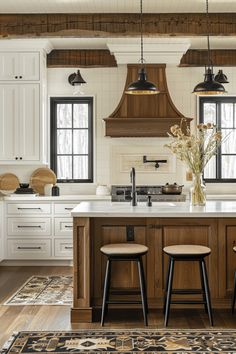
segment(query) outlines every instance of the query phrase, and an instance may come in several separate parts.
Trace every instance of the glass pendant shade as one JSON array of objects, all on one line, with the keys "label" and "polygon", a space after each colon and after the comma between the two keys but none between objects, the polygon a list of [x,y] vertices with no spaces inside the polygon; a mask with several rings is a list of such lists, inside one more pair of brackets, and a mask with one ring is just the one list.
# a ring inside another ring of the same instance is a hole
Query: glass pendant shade
[{"label": "glass pendant shade", "polygon": [[144,67],[140,69],[138,75],[138,80],[131,83],[127,88],[125,92],[126,94],[141,95],[151,95],[156,94],[160,92],[155,85],[151,82],[147,81],[147,75]]},{"label": "glass pendant shade", "polygon": [[86,82],[82,77],[80,73],[80,70],[77,70],[77,73],[75,73],[71,74],[68,78],[69,83],[73,86],[84,84],[86,84]]},{"label": "glass pendant shade", "polygon": [[199,95],[213,95],[222,94],[226,93],[224,86],[219,82],[214,79],[214,75],[211,68],[208,67],[205,72],[205,77],[204,81],[196,85],[193,91],[194,94]]},{"label": "glass pendant shade", "polygon": [[223,73],[223,70],[219,70],[217,75],[215,76],[215,80],[220,83],[229,83],[227,76]]}]

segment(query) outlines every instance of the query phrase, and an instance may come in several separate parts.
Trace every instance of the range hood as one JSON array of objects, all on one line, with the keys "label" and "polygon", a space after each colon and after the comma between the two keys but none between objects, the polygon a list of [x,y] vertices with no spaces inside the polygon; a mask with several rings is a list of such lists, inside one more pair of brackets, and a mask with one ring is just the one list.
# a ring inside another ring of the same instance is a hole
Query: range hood
[{"label": "range hood", "polygon": [[136,64],[128,64],[127,67],[128,68],[125,88],[119,104],[115,111],[107,118],[104,119],[105,123],[105,136],[116,137],[167,137],[167,133],[172,125],[179,124],[183,118],[186,120],[188,127],[192,118],[185,117],[177,110],[172,101],[168,90],[165,71],[166,65],[164,64],[151,64],[145,65],[149,82],[153,82],[159,89],[160,93],[156,95],[128,95],[124,93],[129,84],[137,79],[140,65]]}]

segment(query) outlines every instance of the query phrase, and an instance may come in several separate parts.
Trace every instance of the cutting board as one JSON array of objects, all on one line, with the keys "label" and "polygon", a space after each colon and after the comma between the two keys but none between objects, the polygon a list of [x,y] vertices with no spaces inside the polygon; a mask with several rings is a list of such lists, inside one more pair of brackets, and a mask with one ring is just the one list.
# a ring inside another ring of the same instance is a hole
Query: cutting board
[{"label": "cutting board", "polygon": [[17,176],[15,174],[11,173],[5,173],[0,175],[0,190],[2,194],[9,194],[15,191],[19,186],[19,180]]},{"label": "cutting board", "polygon": [[30,185],[33,189],[33,190],[41,195],[44,195],[44,188],[46,184],[51,184],[55,185],[57,180],[57,178],[54,172],[50,169],[45,167],[46,168],[39,168],[35,170],[32,174],[30,178]]}]

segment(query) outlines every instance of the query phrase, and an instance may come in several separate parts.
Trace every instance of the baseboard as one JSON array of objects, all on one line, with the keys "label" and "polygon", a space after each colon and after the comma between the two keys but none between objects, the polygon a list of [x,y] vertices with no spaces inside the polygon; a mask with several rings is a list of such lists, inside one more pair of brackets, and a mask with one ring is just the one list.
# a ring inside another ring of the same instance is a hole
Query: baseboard
[{"label": "baseboard", "polygon": [[3,266],[73,266],[73,261],[69,260],[5,260],[0,263],[0,267]]}]

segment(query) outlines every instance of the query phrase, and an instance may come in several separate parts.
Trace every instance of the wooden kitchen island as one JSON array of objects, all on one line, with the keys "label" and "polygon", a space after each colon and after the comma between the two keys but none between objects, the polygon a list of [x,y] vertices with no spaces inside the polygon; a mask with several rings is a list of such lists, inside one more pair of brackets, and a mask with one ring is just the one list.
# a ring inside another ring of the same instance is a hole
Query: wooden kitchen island
[{"label": "wooden kitchen island", "polygon": [[[212,251],[211,255],[206,258],[213,308],[230,308],[234,272],[236,268],[236,258],[232,249],[236,242],[236,201],[208,201],[205,207],[191,207],[188,202],[182,203],[153,203],[153,207],[147,207],[145,203],[133,207],[126,203],[96,202],[83,202],[72,211],[74,232],[74,299],[71,311],[71,322],[92,322],[101,306],[106,258],[101,254],[100,249],[102,245],[111,243],[132,242],[147,245],[149,249],[148,254],[143,258],[147,282],[147,291],[149,307],[154,309],[163,307],[163,293],[167,268],[167,258],[162,251],[163,247],[176,244],[198,244],[210,247]],[[138,276],[136,266],[133,262],[117,263],[112,267],[112,277],[111,288],[114,293],[113,297],[118,298],[124,289],[130,293],[127,297],[134,300],[138,295],[131,294],[138,288]],[[174,279],[174,288],[200,288],[199,271],[198,263],[183,262],[176,264]],[[118,305],[125,309],[127,305]]]}]

